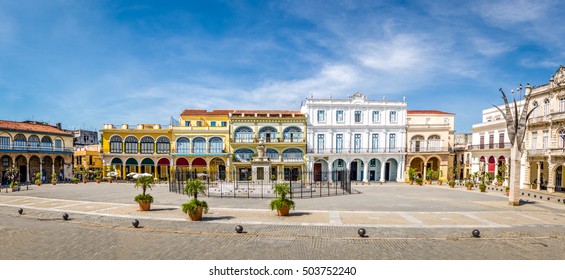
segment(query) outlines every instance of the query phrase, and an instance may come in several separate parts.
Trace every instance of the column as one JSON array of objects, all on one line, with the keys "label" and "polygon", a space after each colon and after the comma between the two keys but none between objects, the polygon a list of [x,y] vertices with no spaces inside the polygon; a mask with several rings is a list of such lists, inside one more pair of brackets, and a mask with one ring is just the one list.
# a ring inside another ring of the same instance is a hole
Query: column
[{"label": "column", "polygon": [[548,177],[550,177],[546,180],[548,181],[547,188],[547,192],[550,193],[554,193],[555,191],[555,174],[554,170],[556,169],[555,166],[556,165],[550,164],[548,166]]},{"label": "column", "polygon": [[[57,174],[59,173],[55,171],[55,168],[54,161],[53,159],[52,166],[52,175],[53,173]],[[53,180],[53,178],[50,179]]]},{"label": "column", "polygon": [[540,191],[541,189],[541,184],[540,180],[541,172],[541,162],[536,162],[537,164],[537,175],[536,179],[537,183],[537,190]]},{"label": "column", "polygon": [[328,182],[332,183],[333,181],[332,167],[332,163],[328,160],[328,175],[327,173],[328,178]]},{"label": "column", "polygon": [[31,172],[29,164],[29,160],[27,160],[26,163],[26,171],[27,169],[26,180],[28,182],[30,182],[30,172]]},{"label": "column", "polygon": [[494,178],[493,182],[497,181],[496,180],[496,176],[498,175],[498,169],[499,161],[500,160],[496,159],[495,164]]},{"label": "column", "polygon": [[40,164],[39,172],[41,175],[39,179],[42,181],[43,181],[43,167],[42,160],[41,158],[39,162]]},{"label": "column", "polygon": [[369,163],[370,159],[369,161],[365,163],[364,161],[364,170],[363,168],[364,174],[363,181],[366,182],[370,181],[369,180]]},{"label": "column", "polygon": [[403,182],[404,180],[404,162],[401,158],[398,162],[397,175],[397,182]]},{"label": "column", "polygon": [[380,182],[385,182],[385,168],[386,162],[381,162]]}]

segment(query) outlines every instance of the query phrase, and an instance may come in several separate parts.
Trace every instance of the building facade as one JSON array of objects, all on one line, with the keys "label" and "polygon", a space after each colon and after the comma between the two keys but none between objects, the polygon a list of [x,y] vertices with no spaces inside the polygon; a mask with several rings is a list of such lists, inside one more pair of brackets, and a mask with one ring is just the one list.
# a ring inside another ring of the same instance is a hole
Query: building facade
[{"label": "building facade", "polygon": [[[258,176],[257,180],[278,180],[283,175],[285,180],[298,181],[306,169],[305,157],[306,151],[306,116],[299,111],[283,110],[235,110],[229,114],[230,136],[230,148],[233,154],[231,162],[232,169],[236,177],[233,179],[243,181],[253,179],[253,176]],[[265,148],[265,156],[269,160],[259,161],[253,161],[258,155],[258,148],[261,143]]]},{"label": "building facade", "polygon": [[103,163],[102,158],[100,152],[100,145],[94,144],[96,145],[90,145],[78,147],[74,147],[74,168],[79,167],[85,170],[94,171],[92,172],[98,171],[103,172]]},{"label": "building facade", "polygon": [[403,181],[406,151],[406,101],[369,100],[364,94],[356,93],[345,99],[318,99],[310,98],[305,101],[301,107],[301,112],[307,115],[307,159],[308,169],[314,172],[316,181],[331,181],[338,180],[334,171],[346,169],[350,171],[351,180],[367,182],[374,181]]},{"label": "building facade", "polygon": [[470,148],[472,144],[472,133],[460,133],[454,135],[454,150],[455,156],[454,158],[455,176],[454,178],[458,180],[463,180],[470,176],[471,172],[471,153]]},{"label": "building facade", "polygon": [[453,149],[454,137],[454,114],[435,110],[407,110],[407,144],[406,168],[413,168],[417,176],[421,178],[426,178],[427,170],[432,170],[431,180],[436,180],[440,179],[445,180],[449,177],[453,176],[453,161],[454,153]]},{"label": "building facade", "polygon": [[[495,106],[482,111],[482,123],[472,125],[472,142],[469,148],[471,155],[471,174],[481,174],[485,172],[489,173],[492,179],[496,182],[498,176],[507,177],[508,166],[510,155],[511,144],[508,136],[506,122],[503,116]],[[517,100],[518,112],[522,109],[524,104],[524,100]],[[504,105],[497,106],[504,109]]]},{"label": "building facade", "polygon": [[173,126],[171,131],[173,142],[171,153],[175,170],[182,172],[193,172],[199,178],[208,178],[212,180],[225,180],[230,178],[229,143],[229,125],[228,114],[233,110],[216,110],[212,111],[202,110],[185,110],[181,113],[178,126]]},{"label": "building facade", "polygon": [[97,131],[94,131],[78,129],[79,130],[66,130],[69,132],[73,134],[74,140],[74,147],[82,147],[99,144],[98,133]]},{"label": "building facade", "polygon": [[525,171],[522,175],[523,179],[522,184],[523,188],[530,188],[540,190],[545,190],[551,193],[556,192],[563,192],[565,188],[563,176],[565,169],[565,67],[561,66],[549,80],[549,83],[543,85],[531,87],[527,86],[525,94],[531,95],[530,104],[530,108],[537,107],[532,114],[527,126],[525,142]]},{"label": "building facade", "polygon": [[171,153],[171,127],[165,127],[158,124],[140,124],[136,126],[132,126],[125,124],[119,126],[115,126],[111,124],[105,124],[101,130],[102,136],[102,143],[101,154],[103,165],[103,176],[106,177],[108,172],[112,171],[117,173],[117,177],[125,179],[128,174],[133,172],[138,173],[149,173],[153,174],[155,178],[166,179],[169,173],[172,160]]},{"label": "building facade", "polygon": [[54,173],[61,179],[72,177],[73,135],[60,129],[59,127],[33,121],[19,122],[0,120],[0,172],[2,176],[2,183],[5,183],[5,173],[9,167],[15,167],[19,172],[19,182],[31,182],[36,179],[34,174],[41,173],[42,181],[51,181]]}]

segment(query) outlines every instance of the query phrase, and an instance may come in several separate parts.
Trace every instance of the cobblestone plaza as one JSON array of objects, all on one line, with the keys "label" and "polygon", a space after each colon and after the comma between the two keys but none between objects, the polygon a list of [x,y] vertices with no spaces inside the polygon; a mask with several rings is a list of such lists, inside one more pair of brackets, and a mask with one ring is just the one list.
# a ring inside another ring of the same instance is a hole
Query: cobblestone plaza
[{"label": "cobblestone plaza", "polygon": [[[166,185],[156,186],[150,193],[156,198],[151,212],[139,212],[132,198],[139,192],[130,184],[87,184],[34,187],[20,192],[0,193],[0,259],[7,259],[537,259],[563,259],[565,255],[565,204],[554,202],[524,196],[521,207],[507,206],[507,197],[496,191],[482,192],[437,186],[416,187],[405,184],[388,184],[373,186],[354,186],[352,195],[307,199],[296,199],[297,207],[289,217],[279,217],[268,208],[269,199],[221,198],[206,198],[211,209],[202,222],[189,222],[178,206],[189,199],[185,196],[168,192]],[[361,238],[356,234],[359,227],[367,229],[367,237]],[[140,219],[141,228],[136,229],[131,226],[132,219]],[[471,231],[476,228],[481,231],[481,238],[472,238]],[[237,224],[243,225],[245,232],[238,235],[234,229]],[[62,212],[70,213],[71,218],[68,222],[62,219]],[[24,208],[24,214],[19,216],[17,209]]]}]

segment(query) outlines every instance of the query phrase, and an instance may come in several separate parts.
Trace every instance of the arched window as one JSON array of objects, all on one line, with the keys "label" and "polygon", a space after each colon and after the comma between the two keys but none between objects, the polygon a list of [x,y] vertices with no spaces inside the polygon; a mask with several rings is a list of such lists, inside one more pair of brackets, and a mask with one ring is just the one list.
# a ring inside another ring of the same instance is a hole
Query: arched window
[{"label": "arched window", "polygon": [[242,162],[249,162],[251,159],[254,153],[254,151],[250,149],[244,148],[243,148],[236,150],[234,153],[235,161]]},{"label": "arched window", "polygon": [[209,140],[210,144],[210,153],[213,153],[218,154],[223,152],[223,140],[219,137],[213,137]]},{"label": "arched window", "polygon": [[198,138],[193,139],[193,153],[198,154],[202,154],[206,153],[206,141],[205,139],[201,137],[196,137]]},{"label": "arched window", "polygon": [[168,137],[162,136],[157,139],[157,153],[160,154],[168,154],[170,151],[170,141]]},{"label": "arched window", "polygon": [[441,140],[439,136],[437,135],[433,135],[428,138],[428,150],[431,151],[440,151],[441,149]]},{"label": "arched window", "polygon": [[125,138],[125,153],[128,154],[133,154],[138,153],[138,139],[134,136],[129,136]]},{"label": "arched window", "polygon": [[29,147],[33,149],[39,148],[40,146],[40,140],[38,136],[34,135],[33,135],[28,138]]},{"label": "arched window", "polygon": [[260,129],[259,134],[259,138],[261,138],[266,142],[278,142],[278,134],[276,129],[272,127],[264,127]]},{"label": "arched window", "polygon": [[41,140],[41,145],[42,149],[52,149],[52,139],[48,136],[43,136]]},{"label": "arched window", "polygon": [[234,133],[235,142],[243,142],[248,143],[253,142],[253,131],[251,128],[247,127],[240,127],[236,129]]},{"label": "arched window", "polygon": [[283,156],[283,161],[288,162],[299,162],[304,160],[304,156],[303,152],[299,149],[295,148],[289,148],[285,150],[284,150],[282,154]]},{"label": "arched window", "polygon": [[190,152],[190,142],[188,138],[184,137],[181,137],[177,139],[176,144],[177,153],[185,154],[189,154]]},{"label": "arched window", "polygon": [[412,152],[420,152],[421,150],[426,148],[424,145],[424,137],[420,135],[417,135],[412,137],[410,145],[411,151]]},{"label": "arched window", "polygon": [[115,135],[110,138],[110,153],[122,153],[123,151],[122,139],[120,136],[116,135]]},{"label": "arched window", "polygon": [[141,138],[140,143],[140,150],[142,154],[153,154],[154,152],[154,140],[152,137],[148,136],[145,136]]},{"label": "arched window", "polygon": [[550,100],[546,98],[544,101],[544,116],[547,116],[550,112]]},{"label": "arched window", "polygon": [[24,135],[22,134],[16,134],[14,138],[14,146],[19,147],[25,147],[27,145],[27,141]]},{"label": "arched window", "polygon": [[270,160],[271,161],[279,161],[279,153],[276,149],[268,148],[267,148],[265,153],[266,155]]},{"label": "arched window", "polygon": [[283,134],[284,132],[283,139],[284,137],[284,142],[302,142],[302,131],[300,128],[292,126],[293,127],[288,127],[285,129],[284,130]]}]

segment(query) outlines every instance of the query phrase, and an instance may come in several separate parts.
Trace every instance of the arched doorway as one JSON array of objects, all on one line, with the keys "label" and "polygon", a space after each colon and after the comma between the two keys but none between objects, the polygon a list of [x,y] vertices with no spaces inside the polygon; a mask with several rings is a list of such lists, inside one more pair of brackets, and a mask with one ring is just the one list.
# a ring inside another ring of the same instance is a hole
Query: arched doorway
[{"label": "arched doorway", "polygon": [[153,175],[154,178],[155,176],[155,164],[153,160],[149,158],[144,158],[141,162],[141,173],[148,173]]},{"label": "arched doorway", "polygon": [[202,158],[195,158],[192,162],[191,166],[195,176],[200,179],[207,179],[208,175],[207,165],[206,161]]},{"label": "arched doorway", "polygon": [[333,181],[337,181],[342,180],[342,176],[345,176],[345,174],[343,174],[343,171],[346,171],[347,167],[345,161],[342,159],[336,159],[332,164],[332,179]]},{"label": "arched doorway", "polygon": [[555,173],[555,191],[559,191],[560,192],[564,190],[563,181],[563,165],[560,165],[556,168]]},{"label": "arched doorway", "polygon": [[226,165],[223,159],[219,158],[213,158],[210,162],[210,178],[213,180],[225,180],[226,176]]},{"label": "arched doorway", "polygon": [[117,173],[117,176],[115,177],[121,178],[125,178],[122,173],[123,162],[122,161],[120,158],[113,158],[110,163],[111,169],[110,167],[110,171],[113,171]]},{"label": "arched doorway", "polygon": [[61,156],[57,156],[55,159],[54,166],[55,168],[54,173],[56,173],[58,177],[57,176],[58,180],[64,180],[64,160]]},{"label": "arched doorway", "polygon": [[374,158],[369,161],[369,181],[380,181],[381,177],[381,165],[382,165],[381,161],[375,158]]},{"label": "arched doorway", "polygon": [[128,158],[130,159],[127,159],[125,164],[126,170],[126,175],[133,172],[137,173],[138,171],[138,164],[137,160],[133,158]]},{"label": "arched doorway", "polygon": [[494,156],[490,156],[488,160],[488,165],[487,172],[488,172],[490,177],[492,178],[494,177],[495,169],[495,160]]},{"label": "arched doorway", "polygon": [[[30,157],[29,162],[29,168],[30,180],[33,182],[38,179],[42,180],[42,176],[35,176],[39,173],[41,173],[40,166],[41,161],[39,157],[34,155],[34,156]],[[26,161],[25,157],[19,155],[16,159],[16,165],[19,166],[20,170],[20,174],[21,176],[21,171],[23,167],[23,169],[27,169],[26,165]]]},{"label": "arched doorway", "polygon": [[350,168],[350,177],[351,181],[362,181],[364,177],[364,162],[360,159],[355,159],[351,161]]},{"label": "arched doorway", "polygon": [[424,160],[421,158],[417,157],[412,159],[409,166],[414,169],[415,173],[414,173],[416,177],[421,178],[425,178],[424,169]]},{"label": "arched doorway", "polygon": [[5,155],[0,158],[0,184],[7,184],[8,179],[6,178],[6,174],[9,167],[15,166],[11,157],[7,155]]},{"label": "arched doorway", "polygon": [[314,181],[327,181],[328,179],[328,173],[327,175],[328,169],[328,164],[326,160],[321,159],[317,159],[314,163],[313,174]]},{"label": "arched doorway", "polygon": [[385,168],[384,179],[386,181],[397,181],[397,176],[398,176],[397,172],[398,168],[398,162],[394,159],[388,159],[385,164]]},{"label": "arched doorway", "polygon": [[168,178],[168,175],[170,171],[170,163],[169,159],[165,158],[160,158],[157,163],[158,169],[158,178],[162,179],[163,180]]},{"label": "arched doorway", "polygon": [[[52,179],[52,175],[54,171],[53,168],[53,159],[49,156],[45,156],[43,159],[43,166],[42,177],[43,177],[45,181],[50,182]],[[45,143],[51,143],[49,142],[42,142],[42,144]]]}]

